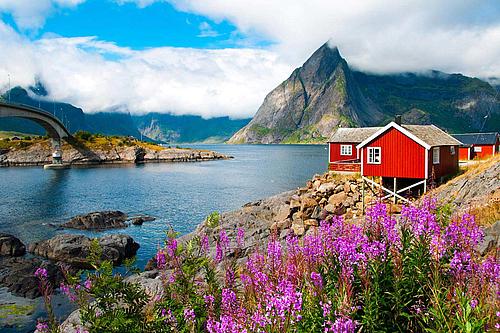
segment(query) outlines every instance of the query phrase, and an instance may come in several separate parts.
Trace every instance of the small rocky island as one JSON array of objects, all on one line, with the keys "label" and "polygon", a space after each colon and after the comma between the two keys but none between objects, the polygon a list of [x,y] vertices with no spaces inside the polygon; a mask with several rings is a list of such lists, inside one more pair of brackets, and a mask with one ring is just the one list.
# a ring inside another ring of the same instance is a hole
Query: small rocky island
[{"label": "small rocky island", "polygon": [[[153,143],[141,141],[131,137],[106,136],[84,132],[79,132],[73,137],[66,140],[61,147],[63,159],[63,163],[71,165],[91,165],[159,162],[194,162],[227,159],[232,157],[212,151],[175,147],[166,147]],[[35,137],[25,136],[4,139],[0,140],[0,166],[24,166],[43,165],[51,163],[53,150],[49,139],[42,137]]]}]

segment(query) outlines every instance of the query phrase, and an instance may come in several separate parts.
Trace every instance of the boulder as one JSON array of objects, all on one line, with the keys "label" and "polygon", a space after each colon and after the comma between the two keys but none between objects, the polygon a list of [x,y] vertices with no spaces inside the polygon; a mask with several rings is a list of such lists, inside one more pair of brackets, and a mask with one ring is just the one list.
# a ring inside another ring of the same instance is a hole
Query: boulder
[{"label": "boulder", "polygon": [[343,186],[343,190],[345,193],[349,193],[351,188],[350,186],[350,182],[345,182]]},{"label": "boulder", "polygon": [[483,240],[478,244],[478,250],[482,256],[483,255],[487,254],[490,250],[496,247],[500,247],[500,220],[490,226],[484,229],[484,236]]},{"label": "boulder", "polygon": [[87,214],[75,216],[69,221],[63,224],[62,227],[67,228],[83,230],[101,230],[123,228],[127,227],[127,224],[125,222],[127,219],[127,215],[120,211],[102,211],[100,212],[92,212]]},{"label": "boulder", "polygon": [[334,194],[328,199],[328,203],[332,205],[337,206],[341,205],[347,198],[347,196],[345,192],[342,192]]},{"label": "boulder", "polygon": [[304,213],[306,215],[310,215],[312,214],[314,209],[318,204],[318,203],[315,199],[308,197],[303,197],[301,201],[301,209]]},{"label": "boulder", "polygon": [[141,225],[145,222],[154,221],[155,219],[154,217],[148,216],[138,216],[130,219],[131,223],[134,225],[140,226]]},{"label": "boulder", "polygon": [[290,214],[290,205],[281,205],[275,218],[276,221],[282,221],[288,218]]},{"label": "boulder", "polygon": [[[30,244],[28,248],[29,252],[52,260],[64,262],[78,268],[91,268],[90,264],[87,259],[90,253],[91,239],[85,236],[81,235],[60,234],[50,239]],[[131,236],[120,234],[114,234],[98,238],[98,242],[102,250],[102,259],[111,261],[115,265],[120,265],[124,259],[129,258],[134,256],[139,248],[139,244],[134,241]]]},{"label": "boulder", "polygon": [[20,240],[14,236],[4,233],[0,233],[0,256],[6,256],[15,257],[22,256],[26,253],[26,248],[24,244]]},{"label": "boulder", "polygon": [[315,227],[319,225],[318,221],[315,219],[308,219],[304,221],[304,225],[307,226],[315,226]]},{"label": "boulder", "polygon": [[292,223],[292,224],[291,228],[296,236],[300,236],[304,235],[305,231],[305,229],[304,222],[301,220],[294,220]]},{"label": "boulder", "polygon": [[334,192],[335,193],[339,193],[343,191],[344,191],[344,187],[341,185],[339,185],[335,187]]},{"label": "boulder", "polygon": [[300,197],[297,195],[295,195],[291,197],[290,202],[289,208],[292,209],[300,208],[301,204],[300,203]]},{"label": "boulder", "polygon": [[321,206],[316,206],[313,211],[310,217],[313,219],[318,219],[320,216],[320,214],[322,210],[320,207]]},{"label": "boulder", "polygon": [[13,294],[17,296],[33,299],[41,296],[38,286],[39,284],[39,279],[34,276],[35,271],[40,267],[45,268],[48,274],[48,279],[51,284],[56,286],[60,284],[64,279],[61,269],[56,265],[40,258],[10,257],[0,258],[0,267],[3,267],[0,271],[0,286],[5,287]]},{"label": "boulder", "polygon": [[346,213],[346,207],[342,205],[338,206],[333,205],[331,204],[327,204],[324,209],[329,213],[332,214],[337,215],[341,215]]},{"label": "boulder", "polygon": [[325,193],[330,193],[335,191],[335,187],[336,187],[334,183],[324,183],[320,185],[318,189],[318,192]]}]

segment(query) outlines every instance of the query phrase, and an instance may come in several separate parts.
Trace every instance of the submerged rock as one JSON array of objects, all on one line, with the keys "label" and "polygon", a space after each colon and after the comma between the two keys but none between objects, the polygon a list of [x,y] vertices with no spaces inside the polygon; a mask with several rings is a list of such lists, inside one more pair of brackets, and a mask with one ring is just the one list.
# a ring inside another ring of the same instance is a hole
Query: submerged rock
[{"label": "submerged rock", "polygon": [[[91,238],[81,235],[60,234],[50,239],[30,244],[28,248],[29,252],[52,260],[64,262],[78,268],[91,268],[87,258],[90,253]],[[132,257],[135,255],[140,246],[130,236],[121,234],[114,234],[98,238],[98,242],[101,247],[103,252],[102,259],[109,260],[115,265],[120,265],[124,259]]]},{"label": "submerged rock", "polygon": [[134,225],[140,226],[141,225],[145,222],[153,221],[157,218],[150,216],[138,216],[130,219],[131,223]]},{"label": "submerged rock", "polygon": [[82,230],[101,230],[123,228],[127,227],[127,224],[125,222],[127,219],[127,214],[120,211],[103,211],[99,212],[93,212],[86,214],[75,216],[71,220],[67,222],[62,225],[63,228],[68,228]]},{"label": "submerged rock", "polygon": [[24,255],[26,251],[26,247],[17,237],[4,233],[0,233],[0,256],[7,256],[16,257]]}]

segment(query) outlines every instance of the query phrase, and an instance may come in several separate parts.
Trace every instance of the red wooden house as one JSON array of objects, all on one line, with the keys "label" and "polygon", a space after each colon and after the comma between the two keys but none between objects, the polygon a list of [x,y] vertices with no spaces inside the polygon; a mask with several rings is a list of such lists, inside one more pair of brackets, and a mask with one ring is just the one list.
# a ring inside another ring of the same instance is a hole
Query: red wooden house
[{"label": "red wooden house", "polygon": [[361,166],[359,154],[359,150],[355,147],[377,131],[381,129],[381,127],[365,127],[363,128],[338,128],[334,135],[330,139],[328,143],[329,157],[329,170],[335,171],[356,172],[361,172]]},{"label": "red wooden house", "polygon": [[476,133],[456,134],[452,136],[462,143],[459,149],[459,160],[472,160],[478,158],[480,159],[495,155],[495,154],[500,153],[500,137],[499,133],[492,132],[494,133]]},{"label": "red wooden house", "polygon": [[[400,195],[417,186],[421,186],[425,193],[428,179],[438,180],[445,176],[458,172],[458,149],[460,142],[434,125],[401,125],[393,121],[377,131],[357,145],[361,162],[361,174],[364,180],[373,186],[378,186],[388,193],[387,197],[399,198],[405,201],[408,201]],[[374,182],[373,177],[381,177],[382,185]]]}]

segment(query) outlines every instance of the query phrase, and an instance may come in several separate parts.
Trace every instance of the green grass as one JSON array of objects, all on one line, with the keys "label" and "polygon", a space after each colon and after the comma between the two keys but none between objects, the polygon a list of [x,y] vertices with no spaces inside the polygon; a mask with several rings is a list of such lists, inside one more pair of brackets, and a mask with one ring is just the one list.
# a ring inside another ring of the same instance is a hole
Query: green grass
[{"label": "green grass", "polygon": [[250,127],[250,130],[255,133],[260,137],[263,137],[271,133],[272,131],[271,129],[261,125],[255,124]]},{"label": "green grass", "polygon": [[282,141],[283,144],[312,144],[323,143],[328,139],[324,137],[317,135],[315,127],[312,124],[304,128],[298,129],[293,132]]},{"label": "green grass", "polygon": [[34,134],[24,133],[12,131],[0,131],[0,139],[11,138],[16,136],[21,138],[24,137],[28,136],[32,137],[36,137],[39,135]]},{"label": "green grass", "polygon": [[7,317],[14,316],[27,316],[33,313],[35,306],[33,305],[25,305],[7,304],[3,304],[5,305],[0,305],[0,319],[6,319]]}]

